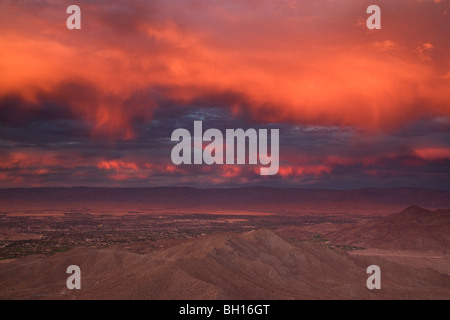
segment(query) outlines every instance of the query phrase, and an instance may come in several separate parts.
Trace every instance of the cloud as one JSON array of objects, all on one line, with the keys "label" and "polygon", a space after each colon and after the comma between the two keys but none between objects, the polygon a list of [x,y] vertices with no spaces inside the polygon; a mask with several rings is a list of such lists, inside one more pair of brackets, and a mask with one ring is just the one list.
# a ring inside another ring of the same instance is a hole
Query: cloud
[{"label": "cloud", "polygon": [[[193,121],[202,115],[205,128],[216,128],[223,131],[227,128],[266,128],[267,124],[250,123],[243,119],[233,119],[230,113],[221,108],[196,107],[183,114],[169,113],[148,124],[136,127],[136,139],[126,141],[102,142],[87,135],[77,135],[75,130],[67,135],[40,125],[41,114],[31,119],[31,125],[24,123],[13,128],[0,125],[0,170],[1,176],[0,187],[25,186],[69,186],[73,185],[116,186],[156,186],[193,185],[202,187],[252,185],[285,186],[309,186],[329,188],[344,188],[364,186],[418,186],[425,181],[429,187],[443,188],[447,185],[446,180],[450,163],[450,134],[448,122],[440,118],[423,120],[398,130],[390,131],[367,132],[359,129],[322,126],[302,126],[287,124],[270,124],[280,129],[280,173],[272,177],[262,177],[259,173],[260,165],[186,165],[174,166],[170,160],[170,153],[174,144],[169,138],[172,131],[181,126],[193,131]],[[63,127],[66,119],[49,116],[53,128]],[[23,133],[12,139],[4,140],[10,130]]]},{"label": "cloud", "polygon": [[[417,119],[426,114],[448,115],[450,98],[448,91],[449,81],[440,70],[449,68],[447,32],[440,27],[442,4],[421,2],[401,8],[404,14],[393,16],[391,10],[399,6],[383,2],[385,27],[377,34],[353,23],[366,18],[364,5],[353,1],[257,1],[230,1],[224,2],[182,1],[175,4],[170,1],[135,1],[81,1],[83,27],[81,31],[69,31],[64,28],[65,10],[54,2],[8,2],[2,5],[2,37],[0,95],[18,94],[31,104],[40,106],[43,93],[61,101],[81,118],[94,121],[93,132],[121,139],[130,139],[134,137],[133,119],[151,120],[155,109],[164,108],[157,100],[162,96],[173,104],[189,106],[196,101],[221,104],[257,121],[268,122],[291,122],[301,124],[341,125],[372,127],[396,126]],[[394,28],[402,23],[410,26],[409,20],[425,9],[430,9],[413,30],[399,34],[405,28]],[[70,87],[69,82],[89,87],[93,94],[87,95],[76,86]],[[234,97],[220,102],[223,96]],[[210,101],[213,95],[218,101]]]},{"label": "cloud", "polygon": [[[0,5],[0,167],[1,186],[56,185],[121,185],[126,186],[177,185],[302,184],[310,186],[411,185],[427,182],[435,186],[445,186],[448,169],[450,98],[450,52],[448,15],[449,4],[445,1],[382,1],[382,30],[369,30],[365,27],[366,9],[370,1],[287,0],[171,1],[115,0],[77,1],[82,10],[82,30],[70,31],[65,27],[66,5],[59,1],[29,1],[3,1]],[[277,127],[281,132],[280,174],[270,178],[260,176],[252,166],[173,166],[170,162],[170,134],[176,127],[190,128],[194,120],[204,120],[205,127],[224,128]]]}]

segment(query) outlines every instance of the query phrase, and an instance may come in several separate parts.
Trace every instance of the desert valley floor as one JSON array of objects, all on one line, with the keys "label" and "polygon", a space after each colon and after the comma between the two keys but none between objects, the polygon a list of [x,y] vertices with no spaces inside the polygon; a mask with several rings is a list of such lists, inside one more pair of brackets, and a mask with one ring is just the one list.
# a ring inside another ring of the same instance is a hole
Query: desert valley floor
[{"label": "desert valley floor", "polygon": [[[293,213],[294,204],[280,204],[277,213],[274,206],[248,207],[219,206],[215,209],[193,205],[173,206],[149,205],[141,202],[108,204],[100,201],[79,203],[63,201],[48,202],[13,201],[9,199],[7,210],[0,212],[0,299],[450,299],[450,210],[433,208],[428,210],[414,204],[398,210],[373,206],[374,210],[363,210],[361,202],[346,214],[338,203],[338,210],[322,210],[310,207]],[[78,265],[82,273],[82,290],[68,290],[66,286],[68,265]],[[366,287],[367,269],[371,264],[380,266],[382,289],[370,290]]]}]

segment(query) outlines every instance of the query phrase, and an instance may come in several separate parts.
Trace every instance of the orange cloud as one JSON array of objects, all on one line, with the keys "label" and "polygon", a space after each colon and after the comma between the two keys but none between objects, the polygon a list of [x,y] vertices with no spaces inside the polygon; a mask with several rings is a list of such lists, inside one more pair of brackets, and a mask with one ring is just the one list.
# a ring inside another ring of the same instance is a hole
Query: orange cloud
[{"label": "orange cloud", "polygon": [[283,166],[279,168],[279,174],[284,178],[300,177],[304,175],[308,175],[319,176],[323,174],[330,173],[332,172],[332,168],[328,166],[322,165],[306,165],[304,166]]},{"label": "orange cloud", "polygon": [[[2,5],[0,42],[2,49],[0,53],[0,98],[12,94],[20,94],[31,106],[38,105],[43,95],[66,105],[79,117],[93,123],[93,133],[131,140],[134,136],[133,122],[137,119],[149,121],[155,108],[162,108],[160,97],[186,106],[208,97],[216,97],[210,104],[223,104],[238,113],[242,111],[258,121],[310,124],[358,126],[369,128],[390,127],[427,115],[450,115],[449,47],[447,31],[427,22],[443,20],[444,3],[423,2],[405,3],[404,12],[394,17],[385,16],[382,31],[369,33],[360,22],[367,18],[363,6],[356,1],[303,1],[260,1],[256,3],[233,0],[222,3],[184,3],[171,6],[169,1],[154,1],[151,5],[136,1],[80,4],[84,14],[82,31],[68,31],[64,26],[64,9],[61,5],[27,6],[8,2]],[[93,92],[85,96],[75,88],[61,92],[61,86],[68,83],[82,83],[93,88]],[[402,24],[408,25],[425,8],[431,12],[409,31],[401,34]],[[233,93],[234,99],[221,101],[221,96]],[[390,4],[386,3],[382,6],[388,13]],[[420,28],[436,28],[426,32]],[[430,39],[428,33],[436,34]]]},{"label": "orange cloud", "polygon": [[122,169],[130,169],[138,172],[138,168],[137,164],[129,162],[119,161],[115,160],[111,160],[109,161],[100,161],[97,165],[98,169],[113,170],[118,171]]},{"label": "orange cloud", "polygon": [[450,148],[422,148],[414,150],[414,153],[418,156],[423,159],[430,160],[439,160],[450,159]]}]

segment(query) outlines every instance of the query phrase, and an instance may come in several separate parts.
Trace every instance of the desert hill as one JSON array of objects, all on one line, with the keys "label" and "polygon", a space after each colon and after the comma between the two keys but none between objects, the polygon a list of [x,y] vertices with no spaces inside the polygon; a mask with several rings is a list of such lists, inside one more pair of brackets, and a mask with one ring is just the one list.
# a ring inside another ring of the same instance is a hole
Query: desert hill
[{"label": "desert hill", "polygon": [[[140,255],[117,249],[97,249],[79,248],[49,256],[30,256],[5,264],[0,264],[0,298],[5,299],[232,299],[432,299],[450,299],[450,277],[429,269],[417,269],[374,258],[353,257],[339,249],[331,249],[318,243],[304,242],[297,246],[293,246],[271,231],[262,229],[241,234],[228,233],[205,236],[147,254]],[[377,263],[382,269],[382,290],[371,291],[366,288],[366,266]],[[81,267],[82,289],[71,291],[66,288],[66,268],[73,263]]]},{"label": "desert hill", "polygon": [[430,251],[447,253],[450,246],[450,210],[441,209],[433,211],[424,209],[417,206],[411,206],[399,213],[390,215],[376,221],[364,222],[331,233],[327,235],[336,243],[349,244],[365,247],[388,249],[398,249],[411,250]]}]

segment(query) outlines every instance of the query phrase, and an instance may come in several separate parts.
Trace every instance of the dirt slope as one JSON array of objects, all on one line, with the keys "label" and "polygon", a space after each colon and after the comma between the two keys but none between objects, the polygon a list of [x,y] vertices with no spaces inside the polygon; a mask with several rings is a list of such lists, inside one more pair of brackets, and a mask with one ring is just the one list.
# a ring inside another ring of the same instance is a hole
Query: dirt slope
[{"label": "dirt slope", "polygon": [[376,221],[360,223],[326,235],[336,243],[345,244],[374,248],[429,251],[445,253],[449,253],[450,241],[450,210],[445,210],[441,209],[434,211],[427,210],[416,206],[412,206],[399,213],[388,216]]},{"label": "dirt slope", "polygon": [[[282,299],[380,299],[450,298],[450,277],[431,270],[410,268],[372,257],[353,257],[338,249],[330,249],[318,243],[303,243],[298,247],[294,247],[268,229],[241,234],[219,234],[188,241],[174,247],[144,255],[139,255],[113,249],[103,250],[81,248],[49,257],[31,256],[6,264],[0,264],[0,298],[5,299]],[[366,267],[374,263],[380,265],[382,272],[382,290],[371,291],[366,288]],[[82,290],[71,291],[66,288],[66,267],[72,264],[80,266],[82,274]]]}]

